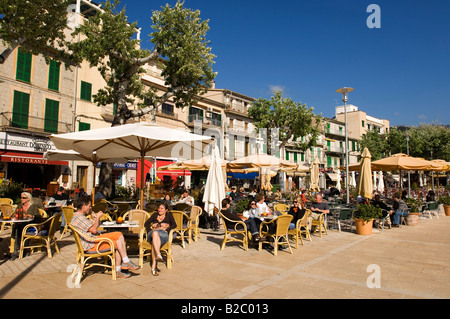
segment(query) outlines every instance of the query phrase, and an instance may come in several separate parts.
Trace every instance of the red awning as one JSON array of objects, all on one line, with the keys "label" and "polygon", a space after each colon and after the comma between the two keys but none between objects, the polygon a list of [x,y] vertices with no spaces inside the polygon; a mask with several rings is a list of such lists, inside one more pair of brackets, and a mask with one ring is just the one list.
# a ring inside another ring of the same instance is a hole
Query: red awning
[{"label": "red awning", "polygon": [[6,152],[4,153],[0,153],[0,160],[4,162],[8,162],[28,164],[51,165],[69,165],[69,161],[50,161],[43,158],[43,154],[35,153],[10,152]]}]

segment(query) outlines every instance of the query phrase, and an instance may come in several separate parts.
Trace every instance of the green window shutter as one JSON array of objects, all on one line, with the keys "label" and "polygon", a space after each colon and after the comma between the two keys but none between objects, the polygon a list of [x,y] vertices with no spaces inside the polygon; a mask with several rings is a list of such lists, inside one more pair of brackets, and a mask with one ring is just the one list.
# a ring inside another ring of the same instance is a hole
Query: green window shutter
[{"label": "green window shutter", "polygon": [[91,101],[92,89],[92,84],[87,82],[81,81],[81,93],[80,97],[82,100]]},{"label": "green window shutter", "polygon": [[301,153],[301,161],[304,162],[305,160],[305,154],[303,153]]},{"label": "green window shutter", "polygon": [[327,167],[332,167],[332,159],[329,155],[327,158]]},{"label": "green window shutter", "polygon": [[327,123],[327,133],[330,133],[330,123]]},{"label": "green window shutter", "polygon": [[25,82],[30,83],[31,78],[31,74],[32,54],[30,53],[25,53],[19,48],[18,50],[17,59],[16,80],[24,81]]},{"label": "green window shutter", "polygon": [[285,153],[285,159],[288,160],[289,160],[289,153],[287,150]]},{"label": "green window shutter", "polygon": [[294,152],[294,162],[297,163],[298,163],[298,153],[296,152]]},{"label": "green window shutter", "polygon": [[365,122],[366,121],[362,120],[362,127],[365,127]]},{"label": "green window shutter", "polygon": [[13,127],[23,128],[27,129],[28,127],[29,101],[30,103],[30,94],[25,93],[18,91],[14,91],[13,105],[12,122]]},{"label": "green window shutter", "polygon": [[90,123],[79,122],[79,129],[77,130],[81,131],[90,130]]},{"label": "green window shutter", "polygon": [[330,149],[331,145],[331,141],[327,140],[327,144],[328,150]]},{"label": "green window shutter", "polygon": [[46,99],[44,127],[45,132],[56,133],[58,133],[58,129],[59,109],[59,101],[52,100],[50,99]]},{"label": "green window shutter", "polygon": [[59,87],[60,69],[60,62],[57,62],[53,60],[51,60],[49,66],[49,68],[48,89],[59,91]]}]

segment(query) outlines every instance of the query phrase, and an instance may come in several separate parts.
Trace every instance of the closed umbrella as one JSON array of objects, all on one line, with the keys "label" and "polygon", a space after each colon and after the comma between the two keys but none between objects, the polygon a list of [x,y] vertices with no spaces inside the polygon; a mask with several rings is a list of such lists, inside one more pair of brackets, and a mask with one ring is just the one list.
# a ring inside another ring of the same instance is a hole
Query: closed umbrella
[{"label": "closed umbrella", "polygon": [[384,188],[384,186],[383,171],[379,171],[379,176],[377,188],[378,192],[383,193],[384,191],[385,186]]},{"label": "closed umbrella", "polygon": [[359,195],[365,198],[371,199],[373,192],[372,172],[371,165],[371,155],[368,149],[365,147],[361,156],[362,158],[360,168],[360,173],[358,186],[357,190]]},{"label": "closed umbrella", "polygon": [[315,157],[315,158],[310,168],[310,189],[319,191],[319,162],[320,164],[318,157]]},{"label": "closed umbrella", "polygon": [[213,140],[210,137],[193,134],[188,132],[164,127],[151,123],[141,122],[91,130],[61,134],[52,134],[50,137],[56,148],[63,150],[73,150],[85,156],[90,156],[94,151],[101,158],[141,158],[141,191],[140,195],[141,205],[143,205],[144,186],[144,160],[146,156],[161,157],[180,157],[180,152],[189,153],[194,149],[201,153],[203,149],[204,143],[209,143]]},{"label": "closed umbrella", "polygon": [[211,164],[209,169],[202,201],[204,202],[204,209],[209,215],[213,215],[215,207],[219,212],[222,208],[221,202],[226,197],[225,189],[225,185],[222,167],[221,166],[221,158],[219,150],[216,144],[213,147],[211,158]]},{"label": "closed umbrella", "polygon": [[341,173],[339,169],[337,169],[337,176],[336,187],[340,192],[341,188]]}]

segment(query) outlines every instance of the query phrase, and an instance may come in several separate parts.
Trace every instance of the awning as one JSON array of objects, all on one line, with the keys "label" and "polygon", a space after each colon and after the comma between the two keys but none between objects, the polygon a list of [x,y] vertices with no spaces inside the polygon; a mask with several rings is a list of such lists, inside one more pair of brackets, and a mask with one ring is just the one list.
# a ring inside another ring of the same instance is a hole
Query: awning
[{"label": "awning", "polygon": [[332,181],[337,182],[338,180],[338,174],[336,173],[327,173],[329,172],[326,173],[328,176]]},{"label": "awning", "polygon": [[0,160],[4,162],[20,163],[27,164],[50,165],[64,165],[69,166],[69,161],[55,161],[47,160],[43,158],[43,154],[37,153],[10,152],[6,152],[4,153],[0,153]]}]

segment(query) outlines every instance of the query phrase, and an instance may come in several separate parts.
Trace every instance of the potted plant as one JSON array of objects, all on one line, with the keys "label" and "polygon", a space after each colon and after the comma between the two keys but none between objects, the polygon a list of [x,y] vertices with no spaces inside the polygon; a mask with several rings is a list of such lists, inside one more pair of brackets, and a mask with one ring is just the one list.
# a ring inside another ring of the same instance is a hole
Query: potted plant
[{"label": "potted plant", "polygon": [[417,225],[419,218],[420,211],[422,206],[420,201],[413,198],[406,198],[404,201],[410,209],[409,215],[406,219],[407,225],[412,226]]},{"label": "potted plant", "polygon": [[382,212],[381,208],[376,207],[369,204],[360,204],[354,213],[354,217],[356,230],[356,233],[362,235],[372,235],[373,219],[382,217]]},{"label": "potted plant", "polygon": [[439,203],[442,203],[444,207],[444,211],[446,216],[450,216],[450,196],[448,195],[444,195],[446,196],[441,196],[439,199]]}]

